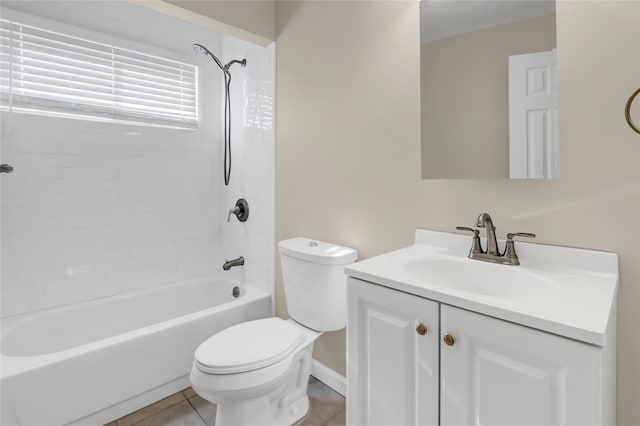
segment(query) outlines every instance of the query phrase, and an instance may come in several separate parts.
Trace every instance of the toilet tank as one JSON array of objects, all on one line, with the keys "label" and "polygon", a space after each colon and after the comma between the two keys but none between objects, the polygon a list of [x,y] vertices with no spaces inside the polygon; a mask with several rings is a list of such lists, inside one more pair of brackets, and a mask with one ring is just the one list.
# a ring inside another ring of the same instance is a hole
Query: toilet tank
[{"label": "toilet tank", "polygon": [[278,247],[280,253],[284,290],[289,315],[296,321],[309,328],[319,331],[332,331],[346,327],[347,311],[346,277],[344,271],[344,267],[356,261],[358,255],[355,249],[303,237],[298,237],[279,242]]}]

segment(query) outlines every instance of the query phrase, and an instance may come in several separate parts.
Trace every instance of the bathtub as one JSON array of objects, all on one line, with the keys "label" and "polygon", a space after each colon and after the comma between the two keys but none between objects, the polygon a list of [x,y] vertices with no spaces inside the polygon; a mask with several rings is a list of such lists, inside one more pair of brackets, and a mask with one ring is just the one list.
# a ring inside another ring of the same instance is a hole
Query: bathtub
[{"label": "bathtub", "polygon": [[240,286],[240,294],[237,298],[232,295],[235,282],[209,279],[192,281],[139,292],[111,297],[3,319],[0,341],[0,400],[0,422],[3,426],[24,425],[103,424],[189,386],[188,376],[196,347],[213,334],[236,323],[271,316],[271,295],[249,286]]}]

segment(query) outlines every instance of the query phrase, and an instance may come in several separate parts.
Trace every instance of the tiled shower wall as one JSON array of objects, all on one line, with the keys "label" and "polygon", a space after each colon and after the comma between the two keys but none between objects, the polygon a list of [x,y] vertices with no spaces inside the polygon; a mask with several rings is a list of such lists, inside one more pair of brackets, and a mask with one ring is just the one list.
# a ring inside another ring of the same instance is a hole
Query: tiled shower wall
[{"label": "tiled shower wall", "polygon": [[210,259],[216,257],[219,250],[219,224],[214,220],[220,191],[211,166],[217,153],[199,137],[199,132],[155,129],[17,114],[3,114],[2,120],[8,136],[2,142],[2,159],[15,167],[14,174],[2,176],[2,316],[146,288],[212,274],[214,269]]},{"label": "tiled shower wall", "polygon": [[275,65],[275,43],[264,48],[227,36],[223,36],[222,53],[226,60],[247,58],[247,65],[244,69],[235,64],[232,68],[231,98],[232,102],[232,171],[229,186],[223,186],[221,193],[222,206],[226,212],[234,206],[238,198],[246,199],[250,207],[249,219],[242,224],[233,217],[228,223],[226,214],[221,218],[222,252],[224,259],[236,258],[241,255],[245,258],[244,268],[235,268],[223,274],[233,277],[239,277],[245,283],[272,293],[275,291],[275,218],[275,102],[274,97]]},{"label": "tiled shower wall", "polygon": [[[222,176],[222,78],[218,69],[201,56],[201,121],[198,130],[176,130],[2,112],[1,117],[2,161],[15,166],[15,173],[2,176],[1,271],[1,313],[3,317],[197,278],[221,275],[223,260],[242,254],[247,258],[247,267],[233,270],[223,277],[234,277],[267,290],[273,288],[273,158],[274,144],[272,115],[269,126],[257,126],[268,107],[257,107],[252,98],[265,95],[273,99],[274,48],[262,48],[225,37],[225,42],[241,49],[229,54],[247,55],[250,65],[238,74],[234,73],[232,101],[234,108],[234,162],[231,188],[224,187]],[[227,212],[241,195],[248,199],[252,208],[249,223],[226,222]],[[207,41],[210,48],[222,49],[220,42]]]}]

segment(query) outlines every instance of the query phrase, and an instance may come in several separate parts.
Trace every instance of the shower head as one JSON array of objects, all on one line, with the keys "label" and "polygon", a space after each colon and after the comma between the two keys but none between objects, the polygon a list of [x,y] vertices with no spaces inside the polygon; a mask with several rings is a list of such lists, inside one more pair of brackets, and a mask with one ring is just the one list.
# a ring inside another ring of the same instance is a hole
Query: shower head
[{"label": "shower head", "polygon": [[196,43],[192,45],[194,51],[199,54],[204,55],[204,56],[209,55],[215,62],[224,72],[228,72],[226,68],[223,66],[222,62],[205,47],[199,44]]},{"label": "shower head", "polygon": [[193,44],[192,46],[194,51],[197,53],[204,55],[206,55],[208,54],[208,50],[203,46],[199,44]]},{"label": "shower head", "polygon": [[247,62],[246,59],[238,60],[233,60],[224,65],[222,63],[214,54],[201,44],[194,43],[192,47],[196,53],[206,56],[210,56],[224,73],[225,89],[225,100],[224,123],[224,179],[225,185],[229,184],[231,169],[231,116],[230,93],[231,75],[229,68],[235,63],[239,63],[243,67],[245,67]]},{"label": "shower head", "polygon": [[221,61],[210,51],[202,45],[196,43],[192,45],[195,52],[204,56],[209,55],[213,59],[223,72],[230,75],[229,70],[230,66],[235,63],[239,63],[242,67],[246,67],[246,59],[240,60],[232,60],[224,66]]}]

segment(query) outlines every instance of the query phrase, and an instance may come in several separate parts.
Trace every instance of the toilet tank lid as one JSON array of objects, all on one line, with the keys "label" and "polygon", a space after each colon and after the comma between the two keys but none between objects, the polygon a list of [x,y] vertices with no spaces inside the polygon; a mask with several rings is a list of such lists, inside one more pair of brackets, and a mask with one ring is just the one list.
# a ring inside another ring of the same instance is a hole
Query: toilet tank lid
[{"label": "toilet tank lid", "polygon": [[278,244],[279,251],[284,254],[300,259],[319,264],[332,265],[344,265],[352,263],[356,261],[358,256],[357,250],[322,241],[304,237],[297,237],[281,241]]}]

